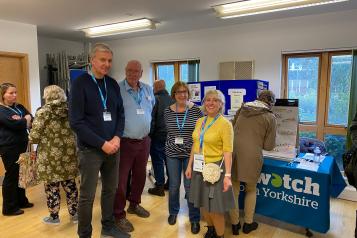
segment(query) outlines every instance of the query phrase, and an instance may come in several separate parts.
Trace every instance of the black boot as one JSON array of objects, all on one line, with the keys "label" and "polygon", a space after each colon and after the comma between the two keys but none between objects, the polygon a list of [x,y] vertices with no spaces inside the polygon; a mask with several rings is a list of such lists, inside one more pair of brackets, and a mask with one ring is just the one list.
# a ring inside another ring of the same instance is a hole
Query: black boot
[{"label": "black boot", "polygon": [[204,237],[205,238],[216,238],[217,236],[214,226],[206,226],[208,230],[207,231]]},{"label": "black boot", "polygon": [[232,224],[232,234],[235,235],[239,235],[239,231],[241,227],[240,221],[238,224]]},{"label": "black boot", "polygon": [[148,193],[153,195],[160,196],[165,196],[164,190],[164,186],[162,185],[155,185],[155,187],[154,188],[150,188],[148,189]]},{"label": "black boot", "polygon": [[257,222],[253,222],[251,223],[244,223],[243,228],[243,233],[247,234],[251,232],[252,231],[256,230],[258,228],[258,224]]}]

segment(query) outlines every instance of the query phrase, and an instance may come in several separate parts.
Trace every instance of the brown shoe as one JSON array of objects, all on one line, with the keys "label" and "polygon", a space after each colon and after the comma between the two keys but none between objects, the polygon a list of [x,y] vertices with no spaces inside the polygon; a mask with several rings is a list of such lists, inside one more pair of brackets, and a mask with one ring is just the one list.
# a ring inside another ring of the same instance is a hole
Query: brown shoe
[{"label": "brown shoe", "polygon": [[145,209],[143,207],[139,205],[133,206],[131,204],[127,210],[127,212],[131,214],[135,214],[140,217],[145,218],[149,217],[150,215],[150,213]]},{"label": "brown shoe", "polygon": [[124,232],[130,232],[134,231],[134,228],[131,222],[125,218],[121,218],[119,219],[115,219],[116,227],[117,225],[118,229]]}]

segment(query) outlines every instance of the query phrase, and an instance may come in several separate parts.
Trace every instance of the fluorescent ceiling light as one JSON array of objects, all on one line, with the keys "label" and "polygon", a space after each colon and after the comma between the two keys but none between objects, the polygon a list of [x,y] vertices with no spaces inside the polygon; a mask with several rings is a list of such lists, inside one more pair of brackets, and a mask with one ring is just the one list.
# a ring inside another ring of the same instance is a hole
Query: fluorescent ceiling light
[{"label": "fluorescent ceiling light", "polygon": [[85,32],[85,33],[87,37],[99,37],[112,35],[128,33],[148,30],[155,29],[155,25],[154,22],[148,19],[144,18],[145,19],[141,19],[124,22],[117,23],[99,26],[83,29],[81,30]]},{"label": "fluorescent ceiling light", "polygon": [[328,4],[348,1],[350,0],[242,0],[242,1],[220,5],[214,6],[213,7],[216,12],[218,17],[220,17],[224,19],[229,18],[248,16],[279,11],[289,10],[299,8]]}]

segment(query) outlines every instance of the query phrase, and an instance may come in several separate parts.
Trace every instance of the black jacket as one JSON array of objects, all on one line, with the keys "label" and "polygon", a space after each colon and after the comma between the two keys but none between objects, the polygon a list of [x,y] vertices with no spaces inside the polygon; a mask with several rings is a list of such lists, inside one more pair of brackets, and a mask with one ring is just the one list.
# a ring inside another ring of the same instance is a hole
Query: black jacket
[{"label": "black jacket", "polygon": [[152,112],[152,116],[151,127],[149,136],[153,139],[155,140],[166,141],[167,134],[166,123],[165,125],[164,114],[164,110],[169,106],[174,103],[173,99],[171,98],[166,90],[162,90],[155,93],[155,105]]},{"label": "black jacket", "polygon": [[99,92],[97,84],[93,80],[90,75],[86,73],[80,76],[72,82],[69,100],[69,115],[71,127],[77,136],[78,146],[81,148],[88,147],[100,149],[106,141],[110,140],[115,136],[122,137],[124,129],[125,119],[123,103],[118,83],[112,78],[108,76],[105,76],[107,91],[104,90],[104,80],[98,80],[98,84],[102,91],[107,94],[107,106],[108,110],[111,114],[111,121],[104,121],[103,116],[104,109]]},{"label": "black jacket", "polygon": [[[10,109],[10,108],[0,104],[0,146],[15,146],[15,145],[27,143],[28,141],[27,123],[25,117],[19,120],[15,120],[11,117],[18,114],[14,111]],[[30,113],[24,106],[20,104],[16,104],[16,109],[21,111],[22,117]],[[11,107],[14,108],[14,106]]]}]

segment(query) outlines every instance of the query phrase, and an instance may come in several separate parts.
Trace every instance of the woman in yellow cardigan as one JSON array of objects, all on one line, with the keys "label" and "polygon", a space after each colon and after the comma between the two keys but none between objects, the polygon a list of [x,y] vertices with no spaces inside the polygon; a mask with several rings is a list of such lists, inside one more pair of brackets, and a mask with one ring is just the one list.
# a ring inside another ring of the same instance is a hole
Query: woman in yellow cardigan
[{"label": "woman in yellow cardigan", "polygon": [[[233,129],[231,123],[222,115],[225,101],[224,96],[219,90],[212,90],[207,92],[203,100],[203,110],[206,116],[198,120],[192,136],[194,141],[189,161],[186,172],[186,177],[191,179],[191,187],[189,201],[193,203],[195,207],[201,207],[204,218],[208,225],[208,230],[204,238],[224,237],[225,224],[224,213],[235,207],[234,195],[233,195],[231,179],[231,165],[233,146]],[[207,169],[212,166],[216,168]]]}]

